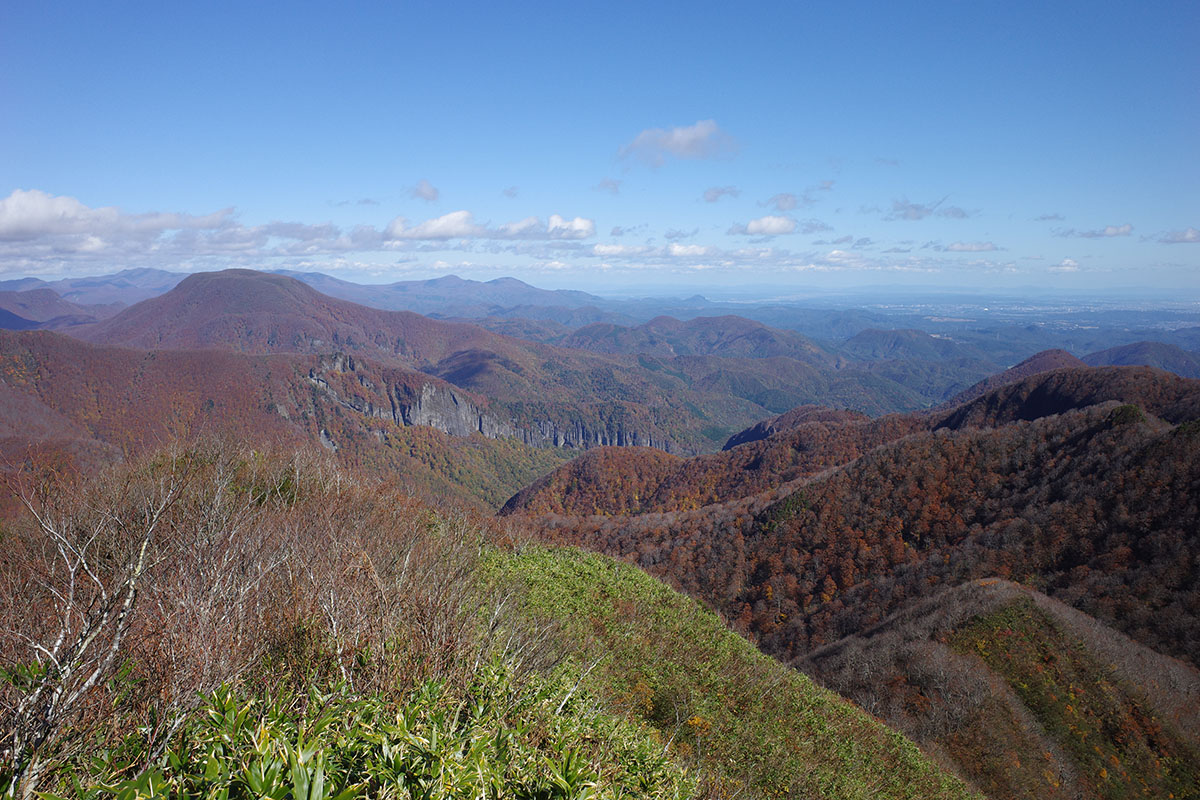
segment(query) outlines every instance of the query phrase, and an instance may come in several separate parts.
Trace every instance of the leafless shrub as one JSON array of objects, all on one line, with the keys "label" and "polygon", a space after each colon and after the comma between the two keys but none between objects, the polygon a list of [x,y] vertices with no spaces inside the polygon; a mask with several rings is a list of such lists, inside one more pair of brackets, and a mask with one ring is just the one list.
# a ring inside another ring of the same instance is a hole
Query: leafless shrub
[{"label": "leafless shrub", "polygon": [[400,690],[430,676],[465,683],[490,648],[529,655],[539,650],[538,634],[512,625],[505,599],[476,584],[475,570],[489,532],[484,520],[452,506],[436,510],[402,493],[351,481],[323,456],[307,453],[256,453],[219,442],[172,451],[91,479],[28,471],[13,478],[10,487],[21,499],[27,515],[0,530],[0,665],[11,679],[0,685],[0,772],[17,776],[9,793],[32,797],[48,764],[82,741],[118,729],[144,731],[149,759],[159,752],[201,697],[223,683],[288,680],[322,672],[363,691]]},{"label": "leafless shrub", "polygon": [[148,575],[167,554],[164,538],[164,521],[180,498],[196,467],[188,453],[168,452],[158,470],[135,472],[82,487],[61,474],[46,475],[35,483],[22,474],[9,480],[32,522],[16,532],[3,569],[4,594],[10,603],[25,602],[25,613],[7,613],[0,646],[9,679],[0,690],[0,727],[3,731],[3,757],[11,766],[10,797],[20,786],[25,798],[32,797],[47,763],[44,753],[71,724],[79,731],[90,699],[121,666],[122,645],[135,620],[136,602]]}]

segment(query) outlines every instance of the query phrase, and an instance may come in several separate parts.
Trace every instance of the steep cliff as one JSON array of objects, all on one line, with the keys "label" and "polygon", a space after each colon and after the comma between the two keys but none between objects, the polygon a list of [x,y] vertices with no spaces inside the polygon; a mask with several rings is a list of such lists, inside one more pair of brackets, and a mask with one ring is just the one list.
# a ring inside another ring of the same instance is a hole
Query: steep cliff
[{"label": "steep cliff", "polygon": [[374,366],[345,353],[321,358],[309,372],[308,379],[315,388],[326,393],[340,405],[359,414],[386,419],[403,426],[424,425],[458,437],[478,433],[488,438],[511,438],[532,446],[583,449],[595,446],[645,446],[670,451],[676,449],[671,439],[655,430],[652,421],[638,419],[626,409],[610,405],[596,405],[567,410],[557,407],[495,403],[432,376],[403,368]]}]

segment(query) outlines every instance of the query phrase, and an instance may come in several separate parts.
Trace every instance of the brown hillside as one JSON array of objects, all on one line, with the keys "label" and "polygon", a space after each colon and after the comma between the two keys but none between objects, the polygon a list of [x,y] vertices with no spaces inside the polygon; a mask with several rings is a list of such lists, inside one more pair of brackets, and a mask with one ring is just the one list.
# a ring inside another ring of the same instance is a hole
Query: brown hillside
[{"label": "brown hillside", "polygon": [[[613,514],[636,513],[642,509],[642,504],[679,465],[682,459],[654,449],[633,447],[624,448],[600,447],[591,450],[539,479],[510,498],[499,512],[504,515],[516,513],[541,514],[585,514],[598,513]],[[586,493],[578,492],[580,486],[588,487]]]},{"label": "brown hillside", "polygon": [[413,488],[496,507],[515,490],[562,461],[557,452],[528,446],[512,439],[486,439],[479,431],[501,425],[489,414],[487,401],[413,370],[348,358],[288,354],[249,356],[223,351],[146,351],[92,345],[54,333],[0,333],[0,396],[4,452],[15,461],[30,447],[84,453],[108,461],[151,450],[168,441],[206,435],[232,438],[255,445],[322,446],[336,450],[339,460],[376,475],[388,475]]},{"label": "brown hillside", "polygon": [[166,294],[138,303],[80,336],[92,342],[148,349],[202,349],[218,347],[244,353],[346,351],[394,358],[406,363],[433,364],[453,353],[473,347],[504,351],[512,345],[503,338],[470,325],[437,322],[410,312],[382,311],[324,295],[291,277],[248,270],[191,274]]},{"label": "brown hillside", "polygon": [[732,436],[726,443],[723,449],[727,450],[742,444],[760,440],[777,433],[793,429],[807,422],[830,422],[837,423],[863,421],[867,419],[866,415],[851,411],[831,409],[814,405],[803,405],[792,409],[776,417],[763,421]]}]

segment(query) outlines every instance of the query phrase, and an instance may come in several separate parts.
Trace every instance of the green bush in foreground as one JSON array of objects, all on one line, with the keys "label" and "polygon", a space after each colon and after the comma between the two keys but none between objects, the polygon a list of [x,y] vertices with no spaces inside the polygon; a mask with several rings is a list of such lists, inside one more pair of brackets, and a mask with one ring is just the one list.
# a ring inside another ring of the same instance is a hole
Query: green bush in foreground
[{"label": "green bush in foreground", "polygon": [[60,765],[61,786],[40,796],[45,800],[90,800],[107,797],[129,800],[154,797],[297,800],[341,800],[354,797],[391,798],[508,798],[535,800],[632,797],[681,798],[692,795],[695,785],[662,754],[662,745],[644,731],[599,711],[567,681],[528,676],[518,682],[504,667],[484,667],[468,689],[457,696],[441,682],[428,681],[398,705],[376,697],[355,697],[343,684],[265,699],[243,695],[226,687],[213,694],[161,756],[151,757],[136,733],[78,763]]}]

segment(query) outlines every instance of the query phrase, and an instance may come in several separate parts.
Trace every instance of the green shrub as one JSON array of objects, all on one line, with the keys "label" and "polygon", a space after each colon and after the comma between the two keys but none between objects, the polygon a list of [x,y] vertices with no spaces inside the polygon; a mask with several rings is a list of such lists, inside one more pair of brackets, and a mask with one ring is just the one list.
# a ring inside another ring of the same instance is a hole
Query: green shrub
[{"label": "green shrub", "polygon": [[356,697],[343,684],[267,698],[247,696],[225,686],[212,695],[161,756],[148,753],[136,732],[87,759],[59,766],[60,786],[42,795],[45,800],[98,800],[107,796],[127,800],[146,797],[267,798],[274,800],[339,800],[354,797],[424,798],[525,798],[535,800],[630,797],[679,798],[691,796],[695,785],[662,755],[662,745],[645,731],[599,711],[567,681],[527,676],[519,682],[503,664],[483,667],[465,692],[455,693],[439,681],[428,681],[397,705],[376,696]]}]

